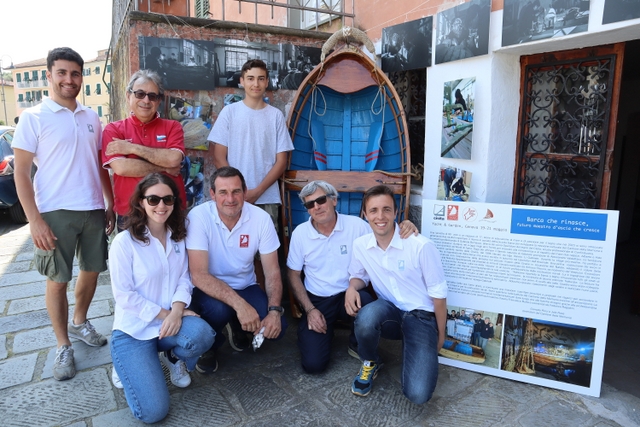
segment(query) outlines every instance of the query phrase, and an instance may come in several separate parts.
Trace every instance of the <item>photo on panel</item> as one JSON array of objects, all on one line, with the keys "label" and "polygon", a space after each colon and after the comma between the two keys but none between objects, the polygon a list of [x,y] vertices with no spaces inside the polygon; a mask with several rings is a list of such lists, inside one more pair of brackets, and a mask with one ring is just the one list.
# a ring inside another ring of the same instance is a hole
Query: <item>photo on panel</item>
[{"label": "photo on panel", "polygon": [[437,14],[437,34],[435,63],[437,64],[488,54],[489,26],[491,4],[490,0],[474,0],[444,11]]},{"label": "photo on panel", "polygon": [[432,46],[432,29],[433,17],[429,16],[424,18],[385,28],[383,28],[382,35],[382,51],[381,56],[382,70],[386,72],[405,71],[415,69],[425,68],[431,66]]},{"label": "photo on panel", "polygon": [[441,157],[450,158],[471,159],[473,132],[473,126],[475,110],[475,77],[444,82],[441,149]]},{"label": "photo on panel", "polygon": [[590,12],[590,0],[504,0],[502,42],[502,46],[506,46],[544,39],[553,38],[587,31]]}]

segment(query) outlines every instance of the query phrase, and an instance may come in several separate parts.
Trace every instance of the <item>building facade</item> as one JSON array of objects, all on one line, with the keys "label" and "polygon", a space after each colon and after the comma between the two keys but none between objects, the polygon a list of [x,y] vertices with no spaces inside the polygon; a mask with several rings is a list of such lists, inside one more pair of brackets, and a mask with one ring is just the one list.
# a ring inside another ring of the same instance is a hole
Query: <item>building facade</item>
[{"label": "building facade", "polygon": [[14,87],[13,82],[3,81],[0,84],[0,120],[4,125],[13,126],[14,124],[14,120],[17,116],[16,109],[14,91]]},{"label": "building facade", "polygon": [[[106,57],[107,49],[98,52],[98,57],[89,60],[85,60],[83,72],[83,87],[77,98],[82,104],[91,108],[97,112],[104,127],[110,120],[109,98],[111,75],[111,65],[106,63]],[[11,71],[13,76],[14,90],[14,98],[7,98],[7,102],[12,99],[15,106],[15,116],[19,116],[25,109],[41,103],[44,97],[49,96],[49,87],[46,75],[47,67],[45,58],[14,65]]]}]

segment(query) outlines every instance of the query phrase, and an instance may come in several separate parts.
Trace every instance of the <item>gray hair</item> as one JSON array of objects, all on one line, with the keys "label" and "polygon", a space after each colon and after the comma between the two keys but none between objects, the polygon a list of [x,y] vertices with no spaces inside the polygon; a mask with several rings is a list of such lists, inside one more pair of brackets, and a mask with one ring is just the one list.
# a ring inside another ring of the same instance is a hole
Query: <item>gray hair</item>
[{"label": "gray hair", "polygon": [[154,71],[150,70],[139,70],[133,74],[131,78],[127,87],[127,92],[132,91],[133,87],[137,80],[141,79],[144,81],[150,81],[154,83],[158,87],[159,95],[164,95],[164,88],[162,84],[162,79],[158,73]]},{"label": "gray hair", "polygon": [[329,198],[337,199],[338,193],[334,186],[333,186],[327,182],[321,180],[317,180],[309,183],[300,191],[299,196],[300,200],[304,203],[306,198],[315,192],[319,188],[323,190],[326,196],[331,197]]}]

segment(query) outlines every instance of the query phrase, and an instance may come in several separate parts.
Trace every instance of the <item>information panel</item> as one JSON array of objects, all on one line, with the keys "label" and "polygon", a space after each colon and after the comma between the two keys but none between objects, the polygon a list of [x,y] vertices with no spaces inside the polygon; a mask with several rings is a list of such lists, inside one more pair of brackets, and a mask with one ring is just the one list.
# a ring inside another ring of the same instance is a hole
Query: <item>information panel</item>
[{"label": "information panel", "polygon": [[462,203],[425,200],[423,204],[422,233],[433,241],[440,251],[448,285],[446,338],[440,359],[441,363],[487,374],[598,397],[601,385],[616,244],[618,211],[556,208],[479,203]]}]

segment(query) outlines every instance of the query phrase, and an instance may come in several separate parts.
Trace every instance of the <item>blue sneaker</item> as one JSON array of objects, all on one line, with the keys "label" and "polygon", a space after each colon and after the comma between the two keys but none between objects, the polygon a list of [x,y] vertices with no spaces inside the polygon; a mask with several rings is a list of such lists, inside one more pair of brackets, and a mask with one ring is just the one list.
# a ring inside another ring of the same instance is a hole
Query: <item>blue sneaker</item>
[{"label": "blue sneaker", "polygon": [[372,382],[377,376],[379,370],[382,366],[377,364],[372,361],[364,361],[359,373],[354,379],[351,389],[352,393],[359,396],[366,396],[370,393],[372,386]]}]

